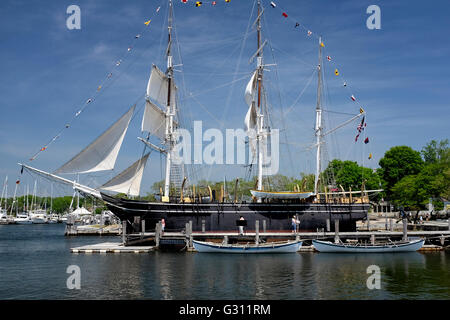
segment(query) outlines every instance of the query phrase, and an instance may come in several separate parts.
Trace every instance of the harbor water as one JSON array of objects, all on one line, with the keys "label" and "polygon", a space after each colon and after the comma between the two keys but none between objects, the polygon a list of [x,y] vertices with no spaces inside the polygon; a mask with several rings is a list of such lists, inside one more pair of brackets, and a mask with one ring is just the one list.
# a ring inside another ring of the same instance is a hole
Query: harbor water
[{"label": "harbor water", "polygon": [[[338,254],[312,253],[249,255],[151,252],[144,254],[123,253],[119,254],[73,254],[69,248],[102,242],[120,241],[120,237],[64,237],[64,224],[48,225],[0,225],[0,299],[206,299],[275,299],[450,299],[450,252],[378,254]],[[67,268],[72,265],[79,266],[81,276],[80,289],[68,289],[67,281],[71,274],[67,273]],[[369,289],[366,282],[372,273],[367,273],[367,268],[372,265],[378,266],[380,270],[380,289]]]}]

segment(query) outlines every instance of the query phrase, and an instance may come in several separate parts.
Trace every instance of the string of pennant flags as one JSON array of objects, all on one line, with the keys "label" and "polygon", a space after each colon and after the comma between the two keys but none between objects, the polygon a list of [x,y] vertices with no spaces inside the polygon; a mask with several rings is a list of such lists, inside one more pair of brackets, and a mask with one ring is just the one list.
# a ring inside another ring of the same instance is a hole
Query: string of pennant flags
[{"label": "string of pennant flags", "polygon": [[[81,114],[85,109],[95,101],[98,96],[102,94],[105,89],[110,86],[117,77],[116,75],[122,63],[129,57],[133,50],[137,41],[142,38],[145,33],[149,30],[148,26],[149,26],[153,18],[146,20],[143,24],[145,25],[140,32],[134,36],[126,50],[119,59],[115,61],[112,70],[109,71],[93,92],[89,98],[87,98],[80,108],[76,112],[69,122],[67,122],[61,130],[46,144],[39,149],[28,161],[32,161],[36,159],[40,153],[46,150],[62,135],[65,130],[70,128],[72,124]],[[161,6],[158,6],[154,12],[156,15],[160,10]],[[22,167],[21,174],[23,171]]]},{"label": "string of pennant flags", "polygon": [[[141,32],[135,35],[123,55],[117,60],[116,60],[112,69],[98,85],[91,95],[85,101],[72,118],[50,141],[39,149],[29,160],[32,161],[36,159],[40,153],[48,149],[63,133],[66,129],[70,128],[72,123],[76,120],[87,107],[93,103],[114,80],[121,64],[130,56],[137,41],[139,41],[147,31],[150,24],[155,15],[159,13],[161,6],[158,6],[154,11],[153,17],[143,22],[144,26]],[[309,29],[297,20],[293,18],[283,9],[273,1],[270,1],[270,6],[281,11],[281,16],[285,19],[292,21],[295,29],[302,30],[308,38],[314,38],[319,39],[319,36],[314,32]],[[343,87],[349,90],[351,100],[359,104],[361,114],[365,113],[355,96],[351,91],[347,83],[330,55],[326,55],[327,62],[333,63],[335,76],[343,78]],[[179,0],[184,4],[193,3],[196,7],[200,7],[203,5],[215,6],[220,3],[230,3],[232,0],[210,1]],[[355,138],[355,142],[357,142],[360,134],[367,125],[364,115],[360,124],[357,129],[357,135]],[[320,46],[324,48],[325,44],[321,41]],[[369,139],[365,138],[364,143],[369,143]],[[372,159],[372,154],[370,154],[368,159]],[[22,167],[21,174],[23,171]]]},{"label": "string of pennant flags", "polygon": [[219,3],[221,2],[230,3],[231,1],[231,0],[213,1],[199,1],[181,0],[182,3],[186,4],[190,2],[193,2],[197,8],[203,5],[210,5],[215,6]]},{"label": "string of pennant flags", "polygon": [[[319,39],[320,37],[315,33],[305,26],[298,21],[289,16],[286,10],[277,5],[274,1],[270,1],[270,6],[273,8],[278,8],[281,12],[281,16],[286,19],[290,18],[289,19],[295,23],[293,28],[303,30],[309,38],[314,38]],[[346,80],[343,77],[341,73],[335,64],[331,56],[327,55],[326,57],[327,61],[334,64],[334,72],[335,76],[339,76],[343,79],[342,86],[348,90],[350,94],[350,99],[354,102],[358,103],[359,109],[360,114],[366,114],[362,106],[360,105],[355,96],[351,91]],[[365,115],[364,115],[361,123],[357,128],[357,135],[355,138],[355,142],[357,142],[362,130],[368,125],[365,121]],[[192,1],[196,7],[200,7],[204,4],[212,5],[213,6],[217,5],[218,1]],[[187,4],[191,0],[181,0],[182,3]],[[324,42],[320,41],[320,45],[323,49],[325,46]],[[367,137],[364,141],[365,144],[369,143],[369,138]],[[224,2],[229,3],[231,0],[224,0]],[[368,159],[372,159],[372,154],[370,154]]]},{"label": "string of pennant flags", "polygon": [[[327,55],[326,60],[333,65],[334,75],[342,79],[342,87],[346,88],[349,93],[349,97],[352,101],[357,103],[359,107],[360,114],[364,114],[358,127],[356,128],[357,134],[355,138],[355,143],[357,142],[359,137],[363,130],[367,127],[367,123],[365,121],[365,112],[362,106],[359,102],[356,97],[351,90],[347,82],[343,76],[340,67],[337,66],[333,59],[331,55]],[[281,13],[282,17],[291,21],[295,29],[301,30],[305,33],[308,38],[314,38],[318,40],[322,38],[321,37],[302,24],[300,21],[293,18],[286,11],[273,1],[270,1],[270,6],[275,9],[278,9]],[[364,140],[365,145],[369,143],[369,139],[367,136]],[[321,39],[320,45],[322,48],[326,48],[324,43]],[[372,153],[370,153],[368,159],[372,159]]]}]

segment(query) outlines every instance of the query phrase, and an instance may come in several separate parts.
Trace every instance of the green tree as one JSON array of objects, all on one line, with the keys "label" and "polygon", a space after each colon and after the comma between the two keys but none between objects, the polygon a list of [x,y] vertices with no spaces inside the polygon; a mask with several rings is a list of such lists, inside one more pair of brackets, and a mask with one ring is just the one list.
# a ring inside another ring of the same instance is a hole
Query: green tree
[{"label": "green tree", "polygon": [[298,184],[302,191],[314,191],[315,175],[313,174],[307,174],[302,172],[301,174],[300,172],[300,180]]},{"label": "green tree", "polygon": [[357,190],[361,189],[364,181],[365,181],[365,189],[378,189],[381,181],[379,175],[371,169],[360,166],[355,161],[342,161],[334,158],[329,164],[322,174],[323,180],[332,183],[336,183],[336,187],[342,186],[346,190],[352,189]]},{"label": "green tree", "polygon": [[448,147],[449,141],[450,140],[446,139],[439,142],[435,140],[430,141],[427,145],[422,148],[421,153],[426,164],[435,163],[439,162],[445,155],[445,152],[449,149]]},{"label": "green tree", "polygon": [[423,166],[423,161],[420,155],[420,153],[407,146],[398,146],[390,148],[385,154],[384,157],[380,159],[379,164],[381,168],[380,170],[380,175],[384,183],[384,188],[388,198],[392,197],[392,189],[396,183],[400,181],[403,178],[409,175],[415,175],[419,173]]},{"label": "green tree", "polygon": [[421,150],[426,150],[424,156],[425,160],[425,164],[419,173],[405,176],[392,187],[392,199],[397,205],[401,205],[411,210],[417,210],[424,209],[432,197],[435,209],[442,209],[442,198],[448,199],[450,195],[450,148],[446,147],[447,143],[439,143],[439,146],[434,140],[429,143]]}]

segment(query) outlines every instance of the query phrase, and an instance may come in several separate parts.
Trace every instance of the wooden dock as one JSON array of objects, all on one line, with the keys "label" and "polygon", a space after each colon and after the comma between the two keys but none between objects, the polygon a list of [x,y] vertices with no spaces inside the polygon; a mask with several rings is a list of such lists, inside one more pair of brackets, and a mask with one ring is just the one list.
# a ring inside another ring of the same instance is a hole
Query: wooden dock
[{"label": "wooden dock", "polygon": [[121,243],[117,242],[107,242],[91,245],[82,246],[82,247],[71,248],[71,253],[83,253],[87,254],[94,253],[148,253],[154,250],[154,246],[125,246]]},{"label": "wooden dock", "polygon": [[107,225],[109,226],[101,225],[76,225],[66,224],[65,235],[68,236],[109,236],[120,235],[122,232],[121,225]]},{"label": "wooden dock", "polygon": [[[335,222],[335,230],[326,232],[322,230],[319,232],[299,232],[283,231],[259,230],[259,220],[255,225],[255,229],[246,231],[242,234],[235,232],[208,231],[204,230],[200,231],[192,231],[192,223],[186,223],[185,229],[180,232],[163,231],[160,223],[156,224],[154,232],[138,232],[129,234],[122,232],[122,243],[103,243],[76,248],[71,249],[73,253],[119,253],[123,252],[140,253],[146,253],[155,250],[170,249],[193,251],[193,239],[197,240],[224,243],[257,243],[288,240],[303,240],[303,245],[300,252],[314,252],[315,250],[311,245],[311,240],[316,239],[339,240],[344,242],[349,240],[374,243],[378,240],[396,240],[421,237],[427,239],[427,244],[420,250],[425,251],[434,251],[448,249],[450,248],[450,230],[436,230],[432,231],[424,230],[408,231],[408,225],[406,222],[402,224],[402,231],[381,230],[376,231],[366,230],[368,231],[345,232],[339,232],[339,223]],[[126,230],[125,220],[121,229]],[[145,230],[145,225],[144,223],[141,230]]]}]

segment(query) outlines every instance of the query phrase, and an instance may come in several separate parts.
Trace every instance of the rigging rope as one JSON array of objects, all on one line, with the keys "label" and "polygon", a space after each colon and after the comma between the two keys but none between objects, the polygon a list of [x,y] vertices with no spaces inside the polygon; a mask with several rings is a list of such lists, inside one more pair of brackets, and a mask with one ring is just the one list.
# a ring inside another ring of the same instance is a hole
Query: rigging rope
[{"label": "rigging rope", "polygon": [[[112,80],[114,74],[126,57],[130,56],[133,51],[134,44],[149,30],[148,26],[153,18],[153,17],[145,23],[145,27],[142,29],[140,33],[136,34],[131,43],[128,47],[126,52],[123,53],[115,63],[115,65],[111,71],[107,73],[106,77],[100,82],[100,84],[93,92],[78,111],[75,114],[54,137],[50,140],[34,154],[28,161],[34,161],[40,153],[44,151],[55,141],[60,137],[65,130],[71,127],[71,125],[88,106],[92,103],[102,94],[105,89],[104,87],[108,88],[116,81],[116,77]],[[157,14],[159,10],[159,6],[156,10]],[[118,78],[124,73],[120,73]]]}]

